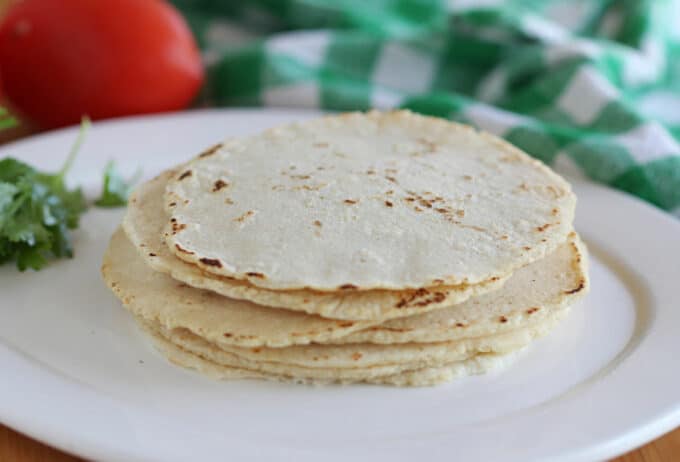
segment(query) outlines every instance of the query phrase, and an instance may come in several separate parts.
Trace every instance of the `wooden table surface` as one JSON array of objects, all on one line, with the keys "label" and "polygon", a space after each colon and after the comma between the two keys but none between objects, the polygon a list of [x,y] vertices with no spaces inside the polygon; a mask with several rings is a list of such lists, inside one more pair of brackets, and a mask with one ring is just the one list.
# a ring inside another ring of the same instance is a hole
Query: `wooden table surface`
[{"label": "wooden table surface", "polygon": [[[25,462],[75,462],[82,461],[82,459],[68,455],[31,439],[4,426],[0,425],[0,461]],[[680,460],[680,427],[674,431],[642,447],[615,459],[614,462],[669,462]]]}]

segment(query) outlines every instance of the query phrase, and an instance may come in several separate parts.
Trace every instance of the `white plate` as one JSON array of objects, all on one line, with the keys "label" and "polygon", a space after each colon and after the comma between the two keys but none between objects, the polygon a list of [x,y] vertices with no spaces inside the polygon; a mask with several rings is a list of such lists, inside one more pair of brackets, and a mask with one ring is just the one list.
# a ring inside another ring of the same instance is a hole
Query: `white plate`
[{"label": "white plate", "polygon": [[[633,448],[680,424],[680,305],[677,296],[680,279],[680,223],[634,198],[581,181],[574,186],[579,197],[577,226],[592,251],[592,292],[554,333],[541,340],[511,368],[498,373],[466,379],[434,388],[404,389],[374,386],[312,387],[250,381],[216,382],[169,364],[155,352],[99,278],[102,251],[124,210],[89,210],[75,236],[76,258],[55,263],[43,272],[19,274],[11,264],[0,269],[0,422],[64,450],[95,459],[118,460],[325,460],[515,460],[591,460],[609,457]],[[126,119],[95,124],[76,164],[72,178],[95,193],[106,161],[113,157],[130,172],[140,165],[148,177],[227,136],[249,133],[286,120],[308,117],[313,113],[290,111],[204,111],[175,115]],[[16,156],[47,170],[59,167],[75,135],[74,128],[44,135],[1,148],[0,156]]]}]

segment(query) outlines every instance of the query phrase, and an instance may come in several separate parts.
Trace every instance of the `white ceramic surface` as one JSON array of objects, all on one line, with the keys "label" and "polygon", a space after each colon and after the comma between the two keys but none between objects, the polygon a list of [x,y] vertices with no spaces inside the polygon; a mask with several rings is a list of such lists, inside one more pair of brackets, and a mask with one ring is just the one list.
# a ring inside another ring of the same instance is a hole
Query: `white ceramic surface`
[{"label": "white ceramic surface", "polygon": [[[502,460],[592,460],[610,457],[641,444],[680,424],[680,304],[676,295],[680,284],[680,225],[676,220],[629,196],[584,182],[574,183],[579,199],[576,225],[591,250],[592,292],[553,333],[537,342],[516,364],[504,371],[432,388],[406,389],[372,386],[309,387],[252,381],[217,382],[169,364],[156,353],[100,279],[99,266],[107,240],[121,218],[124,210],[90,209],[75,236],[76,258],[56,262],[41,272],[18,273],[11,264],[0,267],[0,422],[71,453],[99,460],[268,460],[323,461]],[[114,158],[128,174],[141,166],[147,178],[229,135],[249,133],[283,121],[308,117],[314,113],[282,110],[204,111],[174,115],[125,119],[94,124],[70,178],[96,196],[105,162]],[[14,156],[45,169],[58,169],[75,135],[75,129],[65,129],[0,148],[0,157]]]}]

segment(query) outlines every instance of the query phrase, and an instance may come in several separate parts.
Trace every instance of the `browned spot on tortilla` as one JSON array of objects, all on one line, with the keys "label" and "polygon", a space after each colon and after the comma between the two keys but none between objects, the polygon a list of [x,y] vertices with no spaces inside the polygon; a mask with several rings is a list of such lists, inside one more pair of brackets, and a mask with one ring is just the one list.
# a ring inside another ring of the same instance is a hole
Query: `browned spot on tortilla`
[{"label": "browned spot on tortilla", "polygon": [[573,294],[578,292],[585,288],[585,280],[581,279],[578,286],[576,288],[563,292],[566,294]]},{"label": "browned spot on tortilla", "polygon": [[344,284],[338,287],[341,290],[355,290],[359,288],[355,285],[351,284]]},{"label": "browned spot on tortilla", "polygon": [[508,320],[505,316],[501,316],[499,319],[499,322],[502,323],[506,323]]},{"label": "browned spot on tortilla", "polygon": [[260,348],[253,348],[251,351],[254,353],[259,353],[263,350]]},{"label": "browned spot on tortilla", "polygon": [[434,210],[440,213],[449,213],[450,211],[449,209],[445,208],[435,208]]},{"label": "browned spot on tortilla", "polygon": [[357,203],[359,201],[357,200],[349,199],[345,199],[343,202],[346,204],[352,205]]},{"label": "browned spot on tortilla", "polygon": [[228,186],[228,183],[220,179],[214,183],[212,190],[212,192],[216,192],[222,189],[227,186]]},{"label": "browned spot on tortilla", "polygon": [[433,303],[438,303],[442,302],[446,299],[446,295],[442,292],[431,292],[426,289],[421,287],[421,288],[414,291],[408,296],[401,299],[395,306],[397,308],[403,308],[407,306],[420,306],[420,307],[429,305]]},{"label": "browned spot on tortilla", "polygon": [[457,326],[455,327],[466,327],[466,324],[465,324],[461,322],[457,322],[455,325]]},{"label": "browned spot on tortilla", "polygon": [[355,352],[351,357],[352,359],[356,361],[362,358],[363,355],[361,353],[357,352]]},{"label": "browned spot on tortilla", "polygon": [[322,226],[322,224],[319,220],[315,220],[313,223],[315,226],[320,227]]},{"label": "browned spot on tortilla", "polygon": [[393,183],[397,183],[397,181],[395,177],[391,176],[385,176],[385,178],[389,181]]},{"label": "browned spot on tortilla", "polygon": [[311,178],[311,176],[309,175],[291,175],[290,178],[298,180],[305,180]]},{"label": "browned spot on tortilla", "polygon": [[433,282],[433,284],[443,284],[445,281],[442,279],[435,279],[431,282]]},{"label": "browned spot on tortilla", "polygon": [[389,201],[385,201],[385,205],[388,207],[393,207],[393,203]]},{"label": "browned spot on tortilla", "polygon": [[542,232],[548,229],[552,224],[551,223],[547,223],[541,226],[539,226],[535,229],[539,232]]},{"label": "browned spot on tortilla", "polygon": [[218,259],[204,258],[200,258],[200,262],[208,266],[222,267],[222,262]]},{"label": "browned spot on tortilla", "polygon": [[403,200],[410,202],[414,202],[416,199],[413,197],[407,197]]},{"label": "browned spot on tortilla", "polygon": [[178,244],[176,242],[175,246],[177,250],[183,253],[189,254],[192,255],[195,253],[191,251],[186,250]]},{"label": "browned spot on tortilla", "polygon": [[528,314],[532,314],[536,312],[541,308],[538,307],[532,307],[526,310],[527,315]]},{"label": "browned spot on tortilla", "polygon": [[531,250],[531,247],[529,246],[524,246],[523,249],[527,251]]},{"label": "browned spot on tortilla", "polygon": [[494,282],[499,280],[500,278],[496,276],[495,276],[491,278],[490,277],[490,281]]},{"label": "browned spot on tortilla", "polygon": [[151,257],[153,257],[157,256],[157,254],[150,252],[148,255]]},{"label": "browned spot on tortilla", "polygon": [[507,240],[509,237],[507,235],[503,235],[499,238],[502,240]]},{"label": "browned spot on tortilla", "polygon": [[170,207],[174,207],[178,204],[176,202],[172,202],[168,204]]},{"label": "browned spot on tortilla", "polygon": [[257,272],[247,272],[246,275],[250,277],[253,277],[262,279],[266,279],[265,275],[261,273]]},{"label": "browned spot on tortilla", "polygon": [[192,175],[192,171],[190,170],[188,170],[184,172],[178,177],[178,180],[182,180]]},{"label": "browned spot on tortilla", "polygon": [[554,215],[555,216],[559,214],[559,210],[557,208],[553,208],[551,212],[553,216]]},{"label": "browned spot on tortilla", "polygon": [[350,327],[354,325],[354,322],[352,321],[340,321],[339,323],[338,321],[338,326],[343,328]]},{"label": "browned spot on tortilla", "polygon": [[461,209],[459,209],[456,211],[456,215],[460,217],[464,217],[465,215],[465,211]]},{"label": "browned spot on tortilla", "polygon": [[222,145],[223,144],[219,143],[209,148],[200,154],[199,155],[200,158],[204,158],[214,154]]},{"label": "browned spot on tortilla", "polygon": [[230,198],[225,198],[224,201],[225,204],[229,205],[233,205],[234,203],[234,201]]},{"label": "browned spot on tortilla", "polygon": [[529,191],[529,186],[524,182],[517,187],[521,190],[525,191]]},{"label": "browned spot on tortilla", "polygon": [[470,181],[474,178],[472,176],[468,175],[463,175],[463,179],[468,180],[466,181]]},{"label": "browned spot on tortilla", "polygon": [[242,223],[243,222],[248,218],[254,215],[255,212],[251,210],[249,210],[240,216],[234,219],[233,221],[240,222]]},{"label": "browned spot on tortilla", "polygon": [[233,334],[229,333],[224,333],[224,337],[229,338],[233,336]]},{"label": "browned spot on tortilla", "polygon": [[172,234],[175,235],[179,232],[185,229],[186,229],[187,225],[185,224],[178,224],[175,219],[175,221],[172,222]]},{"label": "browned spot on tortilla", "polygon": [[420,212],[424,209],[419,208],[421,207],[415,206],[414,209],[416,212]]},{"label": "browned spot on tortilla", "polygon": [[314,146],[317,147],[328,147],[329,145],[328,143],[322,142],[321,142],[314,143]]},{"label": "browned spot on tortilla", "polygon": [[421,205],[427,208],[431,208],[433,207],[432,202],[425,199],[420,199],[419,201],[420,205]]},{"label": "browned spot on tortilla", "polygon": [[377,172],[374,171],[376,170],[370,169],[366,171],[366,174],[369,175],[373,175]]},{"label": "browned spot on tortilla", "polygon": [[385,192],[385,195],[390,195],[394,194],[394,190],[389,190]]}]

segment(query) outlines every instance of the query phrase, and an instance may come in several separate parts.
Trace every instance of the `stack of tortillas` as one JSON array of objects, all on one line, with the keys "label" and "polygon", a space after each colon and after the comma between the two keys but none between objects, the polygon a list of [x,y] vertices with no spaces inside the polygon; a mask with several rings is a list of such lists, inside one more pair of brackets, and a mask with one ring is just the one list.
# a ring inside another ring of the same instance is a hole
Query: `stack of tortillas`
[{"label": "stack of tortillas", "polygon": [[543,165],[504,141],[462,125],[401,111],[345,114],[274,128],[258,135],[226,141],[139,187],[131,199],[122,228],[114,233],[101,270],[109,286],[171,361],[220,378],[259,378],[309,383],[360,382],[406,385],[428,385],[487,370],[504,363],[537,337],[546,334],[567,314],[570,305],[588,290],[586,250],[572,228],[576,200],[568,183]]}]

